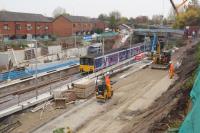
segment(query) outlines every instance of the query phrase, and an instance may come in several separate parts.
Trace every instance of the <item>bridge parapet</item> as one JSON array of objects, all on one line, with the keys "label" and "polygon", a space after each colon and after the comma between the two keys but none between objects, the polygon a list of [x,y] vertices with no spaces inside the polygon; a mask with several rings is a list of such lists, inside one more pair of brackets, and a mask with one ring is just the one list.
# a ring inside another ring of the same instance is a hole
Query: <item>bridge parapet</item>
[{"label": "bridge parapet", "polygon": [[150,34],[150,35],[154,33],[158,34],[159,35],[165,35],[169,33],[175,34],[184,35],[184,30],[180,30],[170,29],[135,29],[133,30],[136,35],[143,35]]}]

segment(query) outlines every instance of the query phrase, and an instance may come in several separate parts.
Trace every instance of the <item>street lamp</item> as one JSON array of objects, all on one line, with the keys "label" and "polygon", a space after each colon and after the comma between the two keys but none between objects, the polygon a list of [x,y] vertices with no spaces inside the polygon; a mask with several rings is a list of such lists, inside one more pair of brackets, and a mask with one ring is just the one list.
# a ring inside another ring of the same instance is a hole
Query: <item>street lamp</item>
[{"label": "street lamp", "polygon": [[104,38],[103,36],[102,43],[102,53],[104,57],[105,50],[104,52],[105,49],[104,46]]},{"label": "street lamp", "polygon": [[[132,54],[131,56],[132,52],[131,50],[132,44],[132,34],[133,32],[131,30],[130,37],[130,55],[132,59]],[[131,64],[131,60],[130,59],[129,64]]]}]

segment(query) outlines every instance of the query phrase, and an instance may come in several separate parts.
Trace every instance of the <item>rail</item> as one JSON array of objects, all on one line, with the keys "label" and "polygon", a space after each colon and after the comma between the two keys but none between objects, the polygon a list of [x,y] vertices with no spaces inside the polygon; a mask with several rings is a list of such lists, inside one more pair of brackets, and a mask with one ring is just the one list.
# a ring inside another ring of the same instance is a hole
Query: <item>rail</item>
[{"label": "rail", "polygon": [[[30,99],[17,104],[8,108],[4,109],[0,111],[0,118],[10,115],[14,113],[25,109],[35,105],[42,102],[46,101],[53,98],[53,96],[52,91],[50,91],[45,93],[44,93]],[[122,70],[127,68],[127,66],[123,68],[119,66],[129,63],[132,59],[133,58],[126,60],[117,64],[102,70],[95,73],[91,74],[86,77],[80,78],[73,81],[67,83],[57,88],[51,90],[58,90],[64,91],[69,89],[70,88],[71,88],[72,83],[74,83],[78,82],[84,78],[89,78],[91,79],[103,74],[104,73],[108,71],[110,71],[114,70],[113,73],[115,73]],[[120,68],[118,69],[116,71],[116,68]]]}]

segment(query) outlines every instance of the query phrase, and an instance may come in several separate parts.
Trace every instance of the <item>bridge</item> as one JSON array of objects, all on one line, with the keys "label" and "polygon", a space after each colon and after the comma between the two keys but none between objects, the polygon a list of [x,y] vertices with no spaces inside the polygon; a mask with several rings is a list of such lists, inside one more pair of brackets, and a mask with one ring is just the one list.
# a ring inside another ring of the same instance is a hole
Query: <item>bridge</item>
[{"label": "bridge", "polygon": [[184,30],[178,30],[167,28],[163,28],[161,29],[133,29],[134,34],[137,35],[144,36],[145,35],[149,35],[150,36],[154,34],[155,32],[157,35],[158,36],[168,36],[166,35],[171,34],[184,35]]}]

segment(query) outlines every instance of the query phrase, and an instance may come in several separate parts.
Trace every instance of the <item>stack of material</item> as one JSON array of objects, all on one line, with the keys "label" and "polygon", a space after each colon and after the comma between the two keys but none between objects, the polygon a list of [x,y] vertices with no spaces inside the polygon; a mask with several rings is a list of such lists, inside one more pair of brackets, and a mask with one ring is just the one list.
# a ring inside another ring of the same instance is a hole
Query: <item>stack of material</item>
[{"label": "stack of material", "polygon": [[86,79],[82,80],[73,84],[74,90],[78,98],[82,98],[84,99],[88,97],[94,93],[95,89],[95,80],[91,79]]},{"label": "stack of material", "polygon": [[54,96],[55,106],[57,108],[66,108],[66,103],[73,101],[77,100],[76,99],[76,95],[74,91],[68,91],[70,90],[66,91],[54,91],[53,96]]},{"label": "stack of material", "polygon": [[76,101],[76,97],[77,99],[75,92],[73,90],[69,90],[67,91],[63,94],[64,96],[65,98],[66,96],[66,102]]}]

